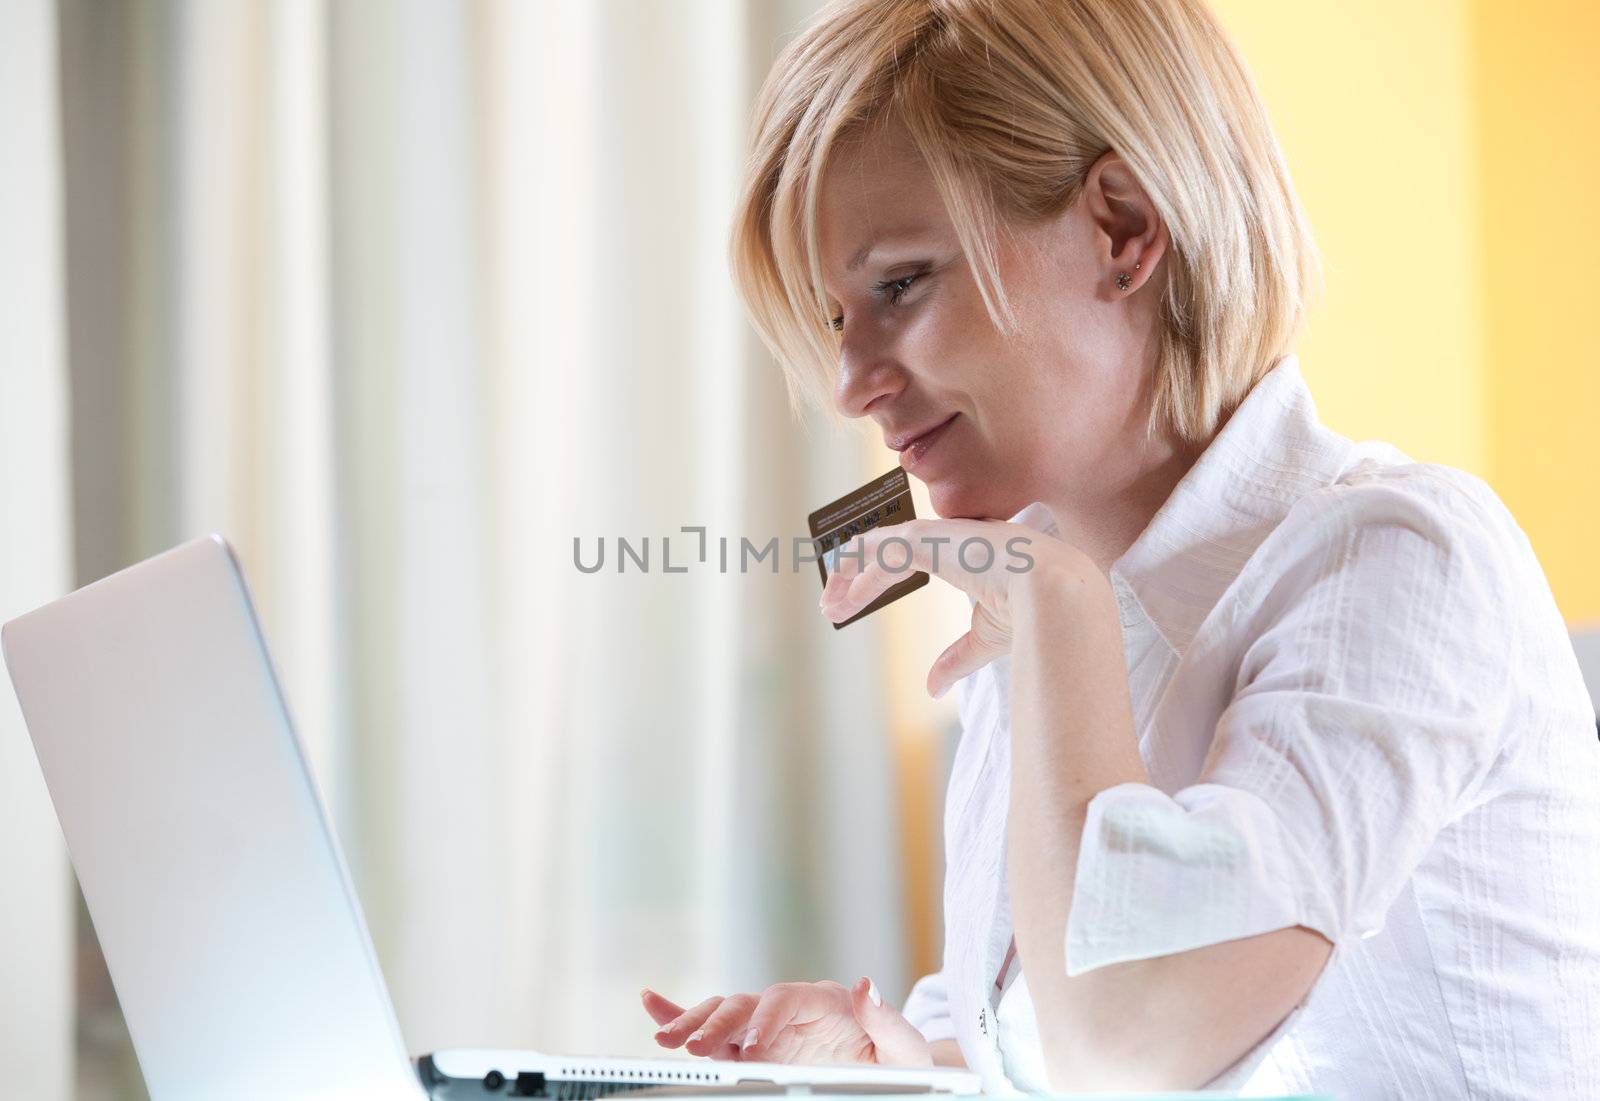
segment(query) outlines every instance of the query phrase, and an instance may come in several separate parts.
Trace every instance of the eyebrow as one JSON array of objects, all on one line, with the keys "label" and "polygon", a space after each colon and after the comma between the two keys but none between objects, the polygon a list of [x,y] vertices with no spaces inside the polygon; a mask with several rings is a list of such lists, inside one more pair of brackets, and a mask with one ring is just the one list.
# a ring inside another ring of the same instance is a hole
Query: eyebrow
[{"label": "eyebrow", "polygon": [[858,270],[873,251],[880,246],[902,243],[923,243],[927,238],[927,232],[919,230],[892,234],[869,241],[857,251],[846,266],[846,270],[852,272]]}]

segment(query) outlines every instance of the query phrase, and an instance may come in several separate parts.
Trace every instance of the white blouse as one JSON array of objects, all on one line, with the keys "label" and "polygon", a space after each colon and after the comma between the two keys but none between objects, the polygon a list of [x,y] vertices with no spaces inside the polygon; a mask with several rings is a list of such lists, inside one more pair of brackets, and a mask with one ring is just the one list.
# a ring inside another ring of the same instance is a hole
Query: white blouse
[{"label": "white blouse", "polygon": [[[1388,444],[1351,442],[1320,425],[1293,355],[1265,375],[1113,570],[1137,733],[1151,783],[1113,786],[1090,801],[1061,957],[1026,963],[1076,973],[1302,924],[1326,935],[1335,949],[1313,991],[1277,1030],[1212,1084],[1246,1093],[1318,1091],[1346,1098],[1600,1098],[1600,748],[1592,709],[1563,622],[1525,535],[1482,481],[1450,468],[1414,463]],[[1012,937],[1004,858],[1010,758],[1006,658],[963,681],[962,730],[945,803],[945,950],[942,970],[915,985],[905,1012],[930,1040],[954,1037],[991,1092],[1048,1089],[1027,979],[1015,965],[1002,995],[995,982]],[[1047,509],[1033,504],[1014,519],[1055,535]]]}]

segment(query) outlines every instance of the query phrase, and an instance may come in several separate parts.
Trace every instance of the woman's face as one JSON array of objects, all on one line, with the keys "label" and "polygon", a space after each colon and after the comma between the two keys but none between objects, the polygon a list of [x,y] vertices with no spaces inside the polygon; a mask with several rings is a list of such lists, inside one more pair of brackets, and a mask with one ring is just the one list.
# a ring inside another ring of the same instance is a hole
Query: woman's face
[{"label": "woman's face", "polygon": [[[904,468],[927,484],[935,510],[944,517],[1007,518],[1035,499],[1085,520],[1137,485],[1155,456],[1144,439],[1157,347],[1155,270],[1167,242],[1166,229],[1120,158],[1109,152],[1096,163],[1078,201],[1057,217],[1016,230],[1001,242],[996,261],[1021,330],[1009,339],[995,329],[929,171],[901,127],[879,127],[839,151],[824,178],[819,199],[825,288],[843,343],[834,401],[848,417],[872,416]],[[1118,289],[1115,278],[1124,270],[1132,276],[1130,290]]]}]

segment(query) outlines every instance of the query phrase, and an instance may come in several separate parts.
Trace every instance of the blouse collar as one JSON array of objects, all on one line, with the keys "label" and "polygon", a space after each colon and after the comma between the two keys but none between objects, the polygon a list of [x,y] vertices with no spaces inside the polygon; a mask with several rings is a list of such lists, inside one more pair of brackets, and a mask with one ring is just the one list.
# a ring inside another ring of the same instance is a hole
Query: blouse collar
[{"label": "blouse collar", "polygon": [[[1174,652],[1181,657],[1210,612],[1261,543],[1299,498],[1336,480],[1348,461],[1351,442],[1320,424],[1295,354],[1287,355],[1256,384],[1134,542],[1111,566],[1112,579],[1121,579]],[[1060,535],[1047,506],[1034,501],[1011,520],[1050,535]]]}]

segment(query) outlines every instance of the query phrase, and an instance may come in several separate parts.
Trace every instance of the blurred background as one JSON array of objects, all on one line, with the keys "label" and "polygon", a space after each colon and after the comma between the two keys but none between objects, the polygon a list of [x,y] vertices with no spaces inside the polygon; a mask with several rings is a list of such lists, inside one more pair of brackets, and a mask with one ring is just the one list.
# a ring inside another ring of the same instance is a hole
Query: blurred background
[{"label": "blurred background", "polygon": [[[815,613],[815,573],[579,573],[572,540],[660,539],[702,525],[711,539],[803,535],[806,513],[894,464],[871,434],[787,409],[781,377],[743,320],[725,270],[725,243],[753,95],[774,55],[815,6],[805,0],[519,2],[515,0],[7,0],[0,21],[0,619],[209,529],[229,534],[249,575],[292,707],[332,808],[411,1049],[467,1044],[644,1053],[653,1045],[636,993],[645,984],[685,999],[784,979],[871,976],[896,999],[940,958],[940,807],[955,705],[924,698],[924,670],[966,621],[965,599],[933,586],[838,634]],[[1348,0],[1338,4],[1214,0],[1259,81],[1325,256],[1328,286],[1299,351],[1326,422],[1486,477],[1526,529],[1585,654],[1597,655],[1600,524],[1600,343],[1595,336],[1600,8],[1587,0]],[[34,1099],[143,1097],[138,1070],[12,695],[0,696],[0,1053],[12,1093]]]}]

